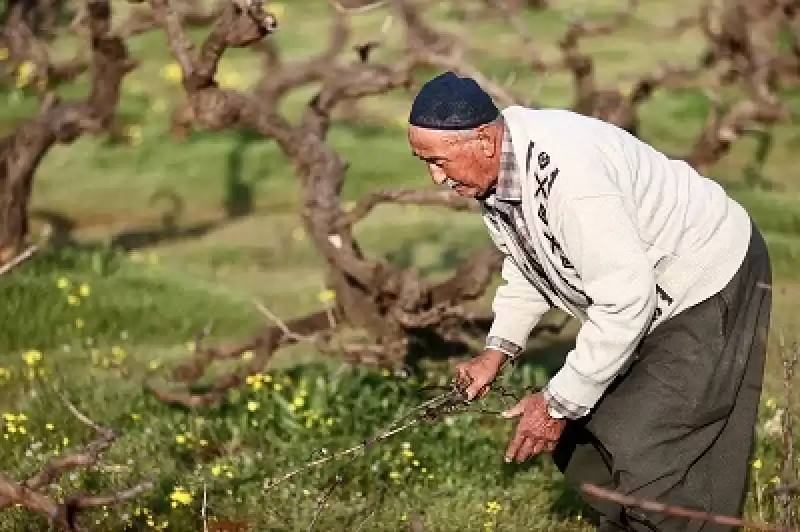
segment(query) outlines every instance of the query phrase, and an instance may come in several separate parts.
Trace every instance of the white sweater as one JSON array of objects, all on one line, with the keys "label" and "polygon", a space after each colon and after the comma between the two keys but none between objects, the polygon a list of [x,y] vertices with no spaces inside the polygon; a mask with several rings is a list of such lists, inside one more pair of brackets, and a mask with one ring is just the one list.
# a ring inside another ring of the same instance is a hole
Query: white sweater
[{"label": "white sweater", "polygon": [[538,259],[550,282],[544,282],[509,235],[509,228],[485,209],[484,219],[494,242],[506,255],[501,275],[507,283],[499,287],[493,300],[494,319],[490,334],[524,346],[534,326],[550,307],[548,300],[582,322],[575,348],[568,355],[564,364],[547,387],[568,401],[592,408],[616,375],[625,369],[643,336],[662,321],[716,294],[728,283],[742,262],[750,240],[751,222],[748,213],[715,182],[703,177],[684,162],[673,160],[614,125],[565,110],[536,110],[513,106],[504,110],[522,177],[522,204]]}]

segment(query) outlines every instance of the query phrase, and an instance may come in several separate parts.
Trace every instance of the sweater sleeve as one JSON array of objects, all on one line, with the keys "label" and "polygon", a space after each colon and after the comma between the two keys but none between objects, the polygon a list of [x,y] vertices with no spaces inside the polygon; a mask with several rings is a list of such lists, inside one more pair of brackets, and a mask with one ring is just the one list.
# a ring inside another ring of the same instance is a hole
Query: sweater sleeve
[{"label": "sweater sleeve", "polygon": [[587,311],[587,318],[577,336],[575,348],[568,354],[565,363],[548,384],[548,389],[554,394],[572,403],[592,408],[635,351],[649,324],[657,304],[655,277],[635,227],[619,195],[606,194],[561,202],[554,226],[564,249],[592,302]]},{"label": "sweater sleeve", "polygon": [[506,255],[503,262],[501,274],[506,283],[497,288],[492,305],[494,317],[487,339],[501,339],[511,343],[521,348],[525,346],[532,330],[550,306],[544,298],[532,284],[522,274],[510,256]]}]

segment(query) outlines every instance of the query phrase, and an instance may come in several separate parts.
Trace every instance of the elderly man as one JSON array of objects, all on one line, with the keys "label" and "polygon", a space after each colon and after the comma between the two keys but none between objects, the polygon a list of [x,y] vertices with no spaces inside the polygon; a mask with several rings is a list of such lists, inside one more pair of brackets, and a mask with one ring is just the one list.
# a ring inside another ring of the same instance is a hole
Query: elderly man
[{"label": "elderly man", "polygon": [[[504,459],[519,462],[547,450],[573,486],[590,483],[636,497],[728,515],[742,515],[762,381],[771,307],[771,266],[765,242],[746,211],[715,182],[703,177],[683,161],[673,160],[614,125],[565,110],[535,110],[514,105],[501,111],[475,82],[447,72],[424,84],[411,107],[408,136],[414,154],[426,164],[434,183],[451,186],[459,195],[477,198],[491,238],[504,255],[501,284],[493,300],[494,319],[483,353],[457,366],[457,376],[469,382],[468,399],[483,396],[505,362],[517,358],[539,318],[555,306],[581,321],[574,349],[543,391],[526,397],[503,415],[520,418],[515,433]],[[729,530],[721,526],[648,512],[587,496],[587,501],[601,513],[601,530]]]}]

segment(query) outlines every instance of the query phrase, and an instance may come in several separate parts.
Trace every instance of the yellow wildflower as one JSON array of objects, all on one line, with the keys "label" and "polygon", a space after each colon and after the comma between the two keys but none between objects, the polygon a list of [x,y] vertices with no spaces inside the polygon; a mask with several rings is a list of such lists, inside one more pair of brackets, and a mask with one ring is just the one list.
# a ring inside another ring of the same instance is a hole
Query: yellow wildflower
[{"label": "yellow wildflower", "polygon": [[69,443],[69,441],[70,441],[68,437],[64,437],[62,440],[62,444],[65,448]]},{"label": "yellow wildflower", "polygon": [[19,426],[18,429],[19,433],[25,435],[27,431],[25,427],[26,426]]},{"label": "yellow wildflower", "polygon": [[494,501],[489,501],[486,506],[486,512],[490,514],[494,514],[498,512],[502,509],[501,505],[498,502]]},{"label": "yellow wildflower", "polygon": [[70,306],[78,306],[80,303],[78,297],[72,294],[71,294],[67,296],[67,301]]},{"label": "yellow wildflower", "polygon": [[334,300],[336,296],[335,291],[329,289],[323,291],[318,294],[318,300],[322,303],[326,303]]},{"label": "yellow wildflower", "polygon": [[268,7],[268,11],[274,15],[276,19],[281,19],[285,12],[285,6],[280,3],[276,2],[274,3],[270,3]]},{"label": "yellow wildflower", "polygon": [[89,285],[85,283],[82,283],[79,290],[81,296],[86,297],[90,296],[91,292],[91,290]]},{"label": "yellow wildflower", "polygon": [[173,83],[178,84],[182,82],[183,75],[181,67],[175,62],[169,64],[162,67],[160,72],[162,77],[167,81]]},{"label": "yellow wildflower", "polygon": [[17,415],[17,420],[23,422],[28,420],[27,416],[23,413],[21,413]]},{"label": "yellow wildflower", "polygon": [[258,410],[260,406],[258,402],[252,400],[247,402],[247,409],[252,412]]},{"label": "yellow wildflower", "polygon": [[22,88],[29,85],[32,80],[35,70],[35,64],[30,61],[25,61],[19,65],[17,72],[17,82],[16,84],[17,88]]},{"label": "yellow wildflower", "polygon": [[186,343],[186,347],[188,351],[193,352],[196,350],[196,343],[193,341],[189,341]]},{"label": "yellow wildflower", "polygon": [[186,439],[184,435],[180,434],[175,436],[175,442],[179,444],[184,444],[186,441]]},{"label": "yellow wildflower", "polygon": [[141,144],[142,138],[142,129],[140,125],[136,124],[130,124],[125,129],[125,135],[129,141],[132,146],[137,146]]},{"label": "yellow wildflower", "polygon": [[63,289],[65,289],[69,287],[69,281],[66,277],[62,277],[58,279],[57,284],[58,288]]},{"label": "yellow wildflower", "polygon": [[6,425],[6,431],[10,433],[15,433],[17,432],[17,428],[16,425],[10,422],[9,421]]},{"label": "yellow wildflower", "polygon": [[402,452],[403,456],[407,458],[412,458],[414,455],[413,451],[412,451],[408,449],[404,449]]},{"label": "yellow wildflower", "polygon": [[12,413],[4,412],[2,416],[4,420],[8,422],[12,422],[16,420],[16,416]]},{"label": "yellow wildflower", "polygon": [[775,408],[777,403],[776,402],[774,398],[769,398],[766,402],[766,406],[769,408]]},{"label": "yellow wildflower", "polygon": [[301,408],[305,405],[305,401],[303,397],[294,397],[293,403],[295,407]]},{"label": "yellow wildflower", "polygon": [[763,465],[761,459],[757,459],[752,462],[752,467],[757,470],[761,469],[762,465]]},{"label": "yellow wildflower", "polygon": [[214,465],[211,469],[211,474],[214,476],[220,476],[222,472],[222,467],[219,465]]},{"label": "yellow wildflower", "polygon": [[54,424],[52,423],[46,423],[45,428],[49,431],[53,431],[55,428]]},{"label": "yellow wildflower", "polygon": [[249,350],[247,351],[245,351],[242,355],[242,359],[246,361],[248,361],[252,359],[254,355],[253,351]]},{"label": "yellow wildflower", "polygon": [[177,486],[170,496],[171,503],[173,508],[178,506],[178,504],[187,505],[191,503],[192,499],[192,495],[184,488],[180,486]]},{"label": "yellow wildflower", "polygon": [[161,363],[159,359],[152,359],[148,364],[149,369],[151,370],[155,370],[159,368]]},{"label": "yellow wildflower", "polygon": [[395,471],[391,471],[389,474],[389,477],[394,480],[395,480],[399,479],[400,475],[401,474]]},{"label": "yellow wildflower", "polygon": [[80,318],[76,318],[75,320],[75,324],[76,328],[80,329],[84,327],[84,320]]},{"label": "yellow wildflower", "polygon": [[37,350],[30,350],[23,354],[23,358],[25,362],[29,366],[33,366],[37,364],[42,358],[42,353]]},{"label": "yellow wildflower", "polygon": [[11,370],[5,367],[1,366],[0,367],[0,378],[5,379],[10,379],[11,375]]},{"label": "yellow wildflower", "polygon": [[776,484],[776,485],[781,484],[781,478],[778,476],[774,476],[770,481],[771,483]]},{"label": "yellow wildflower", "polygon": [[273,389],[276,391],[281,391],[283,387],[282,386],[280,383],[276,383],[273,385]]}]

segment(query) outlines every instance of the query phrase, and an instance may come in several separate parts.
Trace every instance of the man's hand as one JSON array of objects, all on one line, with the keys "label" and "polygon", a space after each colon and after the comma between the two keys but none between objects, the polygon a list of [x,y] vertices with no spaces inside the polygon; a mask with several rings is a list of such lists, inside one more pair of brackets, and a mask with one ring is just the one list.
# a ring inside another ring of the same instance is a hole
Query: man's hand
[{"label": "man's hand", "polygon": [[469,401],[477,397],[483,397],[489,390],[489,385],[496,377],[500,370],[507,355],[500,351],[492,349],[486,349],[485,351],[466,362],[459,363],[456,367],[456,382],[468,384],[466,391],[467,396],[466,400]]},{"label": "man's hand", "polygon": [[543,451],[553,452],[566,424],[566,420],[553,418],[549,415],[545,398],[540,392],[525,397],[513,407],[502,414],[504,418],[522,417],[518,424],[515,436],[510,443],[505,454],[505,461],[510,462],[516,458],[517,463],[521,463],[528,458],[539,454]]}]

